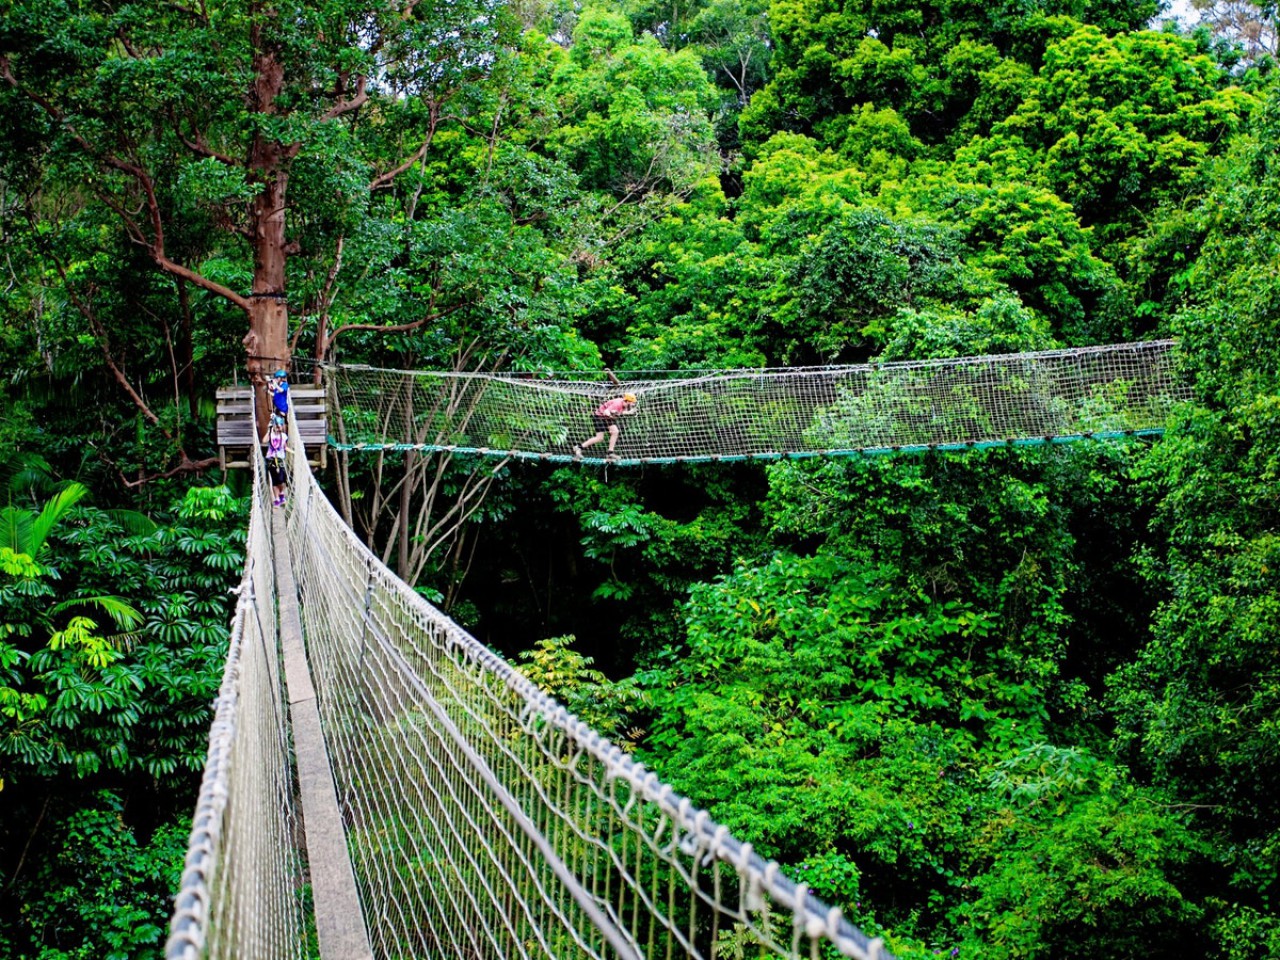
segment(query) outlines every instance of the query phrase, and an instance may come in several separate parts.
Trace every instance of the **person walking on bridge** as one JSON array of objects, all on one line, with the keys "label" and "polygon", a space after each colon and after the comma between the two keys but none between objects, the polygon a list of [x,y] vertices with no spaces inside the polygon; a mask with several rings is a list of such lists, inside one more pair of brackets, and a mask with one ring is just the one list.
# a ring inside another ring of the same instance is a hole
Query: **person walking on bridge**
[{"label": "person walking on bridge", "polygon": [[573,448],[575,459],[581,459],[584,450],[608,438],[607,459],[617,459],[615,449],[622,430],[621,417],[632,415],[636,413],[637,396],[632,393],[627,393],[622,396],[606,400],[597,407],[592,415],[592,423],[595,434]]},{"label": "person walking on bridge", "polygon": [[265,454],[266,466],[273,492],[273,506],[279,507],[285,503],[287,486],[287,475],[285,465],[286,448],[288,439],[286,423],[283,417],[278,414],[273,414],[267,432],[261,437],[261,443],[266,446]]}]

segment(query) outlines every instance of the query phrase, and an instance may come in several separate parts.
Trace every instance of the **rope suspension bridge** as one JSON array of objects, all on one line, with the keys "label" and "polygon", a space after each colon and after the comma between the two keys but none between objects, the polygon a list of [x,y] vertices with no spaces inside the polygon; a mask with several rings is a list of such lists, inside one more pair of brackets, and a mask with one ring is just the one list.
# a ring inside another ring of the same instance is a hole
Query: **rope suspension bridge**
[{"label": "rope suspension bridge", "polygon": [[[255,480],[246,560],[189,848],[166,949],[168,958],[438,957],[485,958],[713,958],[750,952],[787,957],[887,958],[881,942],[867,936],[634,760],[574,717],[388,571],[346,526],[320,490],[300,442],[290,452],[291,491],[285,508],[273,510],[261,458],[252,456]],[[410,374],[345,367],[331,373],[337,448],[348,450],[434,450],[562,461],[586,407],[623,389],[637,393],[642,411],[619,444],[623,463],[852,454],[921,449],[954,449],[1160,432],[1171,405],[1184,397],[1165,343],[929,363],[622,380],[613,384],[488,376]]]},{"label": "rope suspension bridge", "polygon": [[[1149,342],[1029,353],[836,367],[748,370],[647,372],[603,382],[577,374],[563,375],[414,372],[345,365],[329,369],[332,447],[344,451],[413,450],[559,462],[572,462],[575,442],[592,433],[590,413],[603,400],[630,392],[637,397],[636,414],[626,418],[616,452],[621,465],[842,456],[1055,443],[1161,432],[1171,404],[1187,396],[1172,364],[1172,341]],[[604,462],[599,455],[581,458],[587,462]]]}]

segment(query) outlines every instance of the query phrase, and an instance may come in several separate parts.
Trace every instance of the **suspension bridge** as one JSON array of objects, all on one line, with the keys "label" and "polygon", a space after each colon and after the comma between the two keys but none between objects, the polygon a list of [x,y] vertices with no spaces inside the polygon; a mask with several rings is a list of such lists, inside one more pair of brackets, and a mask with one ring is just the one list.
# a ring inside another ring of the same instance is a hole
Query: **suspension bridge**
[{"label": "suspension bridge", "polygon": [[[620,465],[822,457],[1062,443],[1085,439],[1160,433],[1170,405],[1186,395],[1173,366],[1171,340],[1137,343],[1028,353],[835,367],[647,372],[604,379],[601,375],[522,373],[451,373],[389,370],[347,365],[330,368],[331,447],[340,451],[415,450],[558,462],[572,462],[574,444],[593,432],[590,413],[601,401],[627,393],[636,396],[635,415],[624,419],[616,453]],[[587,463],[603,463],[604,455],[581,457]]]},{"label": "suspension bridge", "polygon": [[[599,958],[714,957],[758,953],[788,957],[840,955],[871,960],[888,957],[879,939],[870,938],[637,762],[569,713],[395,577],[367,549],[324,498],[300,442],[290,452],[291,491],[285,508],[273,510],[260,457],[250,457],[255,479],[246,560],[189,848],[166,949],[168,958]],[[1173,367],[1169,342],[1007,356],[807,370],[678,373],[595,380],[513,375],[428,374],[343,367],[329,371],[333,447],[346,452],[416,450],[567,462],[596,402],[624,391],[637,394],[637,412],[618,443],[619,464],[871,454],[894,451],[966,449],[1160,433],[1172,405],[1188,396]]]}]

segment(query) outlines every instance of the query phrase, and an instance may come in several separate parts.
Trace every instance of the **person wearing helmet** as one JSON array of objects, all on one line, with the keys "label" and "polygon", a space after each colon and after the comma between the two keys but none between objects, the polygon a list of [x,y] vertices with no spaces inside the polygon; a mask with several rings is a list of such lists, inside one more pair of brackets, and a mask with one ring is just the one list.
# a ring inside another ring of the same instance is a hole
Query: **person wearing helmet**
[{"label": "person wearing helmet", "polygon": [[596,408],[592,415],[594,435],[573,447],[575,459],[580,459],[585,449],[608,438],[607,455],[608,459],[616,459],[615,448],[622,431],[620,417],[636,414],[637,396],[632,393],[626,393],[622,396],[606,400]]},{"label": "person wearing helmet", "polygon": [[273,377],[266,382],[266,389],[271,395],[273,407],[276,414],[283,418],[287,418],[289,401],[289,392],[288,375],[285,370],[281,369],[276,371]]},{"label": "person wearing helmet", "polygon": [[283,506],[286,498],[287,478],[285,467],[286,448],[288,439],[286,422],[283,416],[275,413],[271,418],[267,431],[260,440],[266,448],[265,453],[266,466],[273,492],[273,506]]}]

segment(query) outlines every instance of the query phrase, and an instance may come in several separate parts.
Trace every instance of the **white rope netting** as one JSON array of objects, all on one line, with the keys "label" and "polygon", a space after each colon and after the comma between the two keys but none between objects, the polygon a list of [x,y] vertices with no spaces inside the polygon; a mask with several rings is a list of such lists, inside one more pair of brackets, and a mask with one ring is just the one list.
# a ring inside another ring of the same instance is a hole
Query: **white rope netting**
[{"label": "white rope netting", "polygon": [[282,688],[269,520],[268,489],[260,458],[255,458],[254,492],[244,572],[233,622],[227,661],[215,709],[206,764],[165,954],[170,960],[206,958],[289,960],[305,956],[303,879],[296,843],[297,822],[291,769],[287,707]]},{"label": "white rope netting", "polygon": [[371,942],[378,957],[609,958],[733,956],[735,951],[788,957],[817,956],[828,950],[859,958],[885,957],[881,947],[785,877],[668,786],[566,711],[388,571],[359,541],[320,492],[301,451],[292,460],[293,487],[288,526],[308,655]]},{"label": "white rope netting", "polygon": [[[574,460],[573,447],[596,431],[590,414],[603,400],[631,392],[637,399],[634,415],[617,419],[622,431],[615,453],[622,462],[662,462],[843,455],[1032,444],[1161,432],[1172,404],[1189,397],[1189,388],[1174,370],[1172,341],[1149,342],[1007,355],[820,368],[619,373],[615,382],[578,375],[472,374],[399,371],[346,365],[329,369],[332,415],[331,444],[341,450],[416,449],[559,461]],[[585,460],[603,460],[608,447],[603,442],[586,450]]]}]

